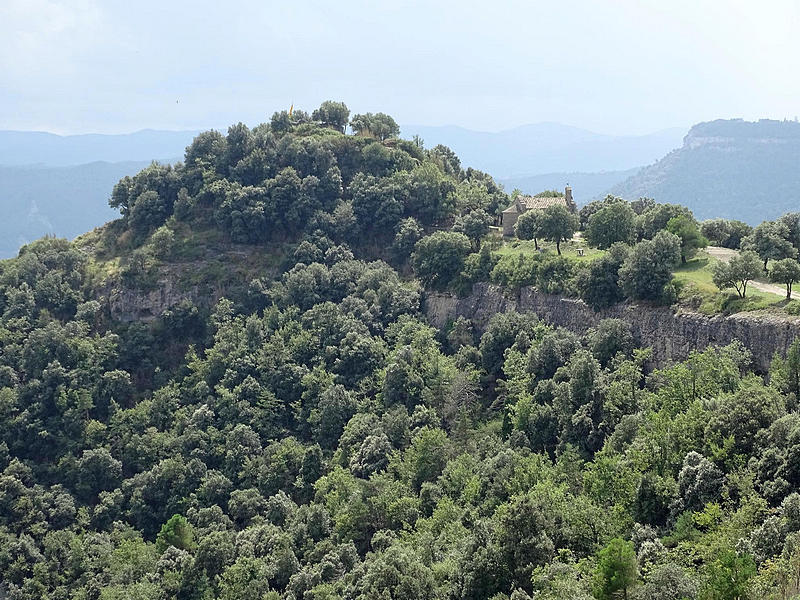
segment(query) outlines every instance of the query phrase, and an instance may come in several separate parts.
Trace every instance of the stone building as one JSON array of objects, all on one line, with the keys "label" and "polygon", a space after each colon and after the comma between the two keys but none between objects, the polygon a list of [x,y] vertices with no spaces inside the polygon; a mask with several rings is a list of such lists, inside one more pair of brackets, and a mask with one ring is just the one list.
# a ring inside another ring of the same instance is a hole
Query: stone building
[{"label": "stone building", "polygon": [[514,236],[514,226],[519,216],[529,210],[543,210],[554,205],[560,205],[574,212],[576,208],[575,204],[573,200],[571,187],[566,186],[564,196],[546,196],[542,197],[521,195],[517,197],[513,203],[502,212],[501,221],[503,236]]}]

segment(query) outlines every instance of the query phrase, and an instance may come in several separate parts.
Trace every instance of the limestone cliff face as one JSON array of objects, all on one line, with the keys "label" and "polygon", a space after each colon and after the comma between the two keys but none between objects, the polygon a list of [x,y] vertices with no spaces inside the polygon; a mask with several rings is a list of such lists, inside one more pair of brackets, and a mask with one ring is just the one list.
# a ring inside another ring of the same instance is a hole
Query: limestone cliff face
[{"label": "limestone cliff face", "polygon": [[152,289],[146,291],[134,288],[126,287],[118,282],[107,290],[106,297],[108,301],[109,309],[112,319],[123,322],[142,321],[150,321],[160,316],[164,311],[179,305],[187,299],[197,305],[209,306],[219,299],[207,294],[201,295],[196,286],[188,289],[184,289],[177,285],[174,279],[167,277],[159,280],[157,285]]},{"label": "limestone cliff face", "polygon": [[539,318],[554,325],[563,327],[577,334],[582,334],[605,318],[617,318],[628,322],[640,345],[653,347],[653,366],[662,366],[670,362],[685,359],[692,350],[705,348],[710,345],[725,345],[737,339],[752,352],[754,368],[765,373],[775,352],[784,354],[793,341],[800,335],[800,318],[789,318],[753,313],[742,313],[730,316],[710,316],[688,312],[676,312],[668,307],[655,307],[624,303],[598,312],[594,311],[580,300],[541,293],[532,288],[523,288],[517,293],[511,293],[497,286],[477,283],[468,297],[461,298],[448,294],[428,293],[424,300],[424,312],[433,326],[442,327],[459,316],[471,319],[480,332],[484,329],[491,316],[499,312],[516,311],[536,313]]},{"label": "limestone cliff face", "polygon": [[[207,263],[203,261],[189,263],[177,263],[161,265],[154,283],[144,288],[127,283],[119,276],[109,278],[97,294],[106,299],[110,315],[113,320],[124,322],[143,321],[151,321],[161,316],[164,311],[174,308],[185,301],[189,301],[199,307],[210,308],[230,290],[231,281],[213,276],[202,277],[202,271]],[[235,273],[235,266],[232,261],[230,272]]]},{"label": "limestone cliff face", "polygon": [[152,282],[143,287],[127,280],[119,274],[111,276],[97,286],[96,294],[106,302],[112,320],[124,322],[151,321],[161,316],[163,312],[188,300],[199,308],[210,309],[224,296],[234,300],[241,296],[250,281],[257,278],[273,279],[277,274],[281,256],[273,252],[267,252],[261,246],[237,244],[207,249],[202,257],[191,260],[165,262],[157,266]]}]

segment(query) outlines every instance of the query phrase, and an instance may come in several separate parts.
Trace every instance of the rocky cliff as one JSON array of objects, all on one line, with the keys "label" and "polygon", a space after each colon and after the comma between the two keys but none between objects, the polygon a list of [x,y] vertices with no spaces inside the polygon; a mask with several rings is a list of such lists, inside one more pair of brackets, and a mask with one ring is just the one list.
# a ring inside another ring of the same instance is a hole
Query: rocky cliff
[{"label": "rocky cliff", "polygon": [[800,337],[800,318],[788,318],[755,313],[741,313],[730,316],[709,316],[688,312],[675,312],[673,308],[644,306],[626,303],[596,312],[580,300],[541,293],[532,288],[523,288],[517,294],[490,284],[476,284],[468,297],[460,298],[450,294],[428,293],[424,300],[424,311],[430,322],[440,328],[459,316],[471,319],[479,331],[483,331],[491,316],[499,312],[516,311],[532,312],[548,323],[582,334],[605,318],[617,318],[628,322],[640,345],[653,348],[653,366],[662,366],[673,361],[685,359],[692,350],[705,348],[710,345],[725,345],[738,339],[752,352],[754,368],[765,373],[775,352],[784,354],[795,338]]},{"label": "rocky cliff", "polygon": [[187,300],[194,304],[206,307],[212,306],[219,298],[219,294],[213,293],[201,294],[197,285],[187,289],[183,289],[176,284],[175,280],[168,277],[160,278],[156,286],[148,290],[143,290],[126,286],[119,283],[108,288],[105,296],[108,302],[109,313],[114,320],[123,322],[142,321],[151,321],[159,316],[165,311],[178,305]]}]

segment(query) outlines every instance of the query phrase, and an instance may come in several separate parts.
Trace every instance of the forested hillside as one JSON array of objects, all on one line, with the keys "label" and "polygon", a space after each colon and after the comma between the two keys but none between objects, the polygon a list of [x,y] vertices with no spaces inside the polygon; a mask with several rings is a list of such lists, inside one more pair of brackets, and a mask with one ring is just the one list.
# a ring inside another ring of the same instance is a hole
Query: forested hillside
[{"label": "forested hillside", "polygon": [[[154,164],[116,184],[110,197],[121,218],[73,242],[49,238],[28,245],[0,266],[0,594],[21,599],[506,599],[789,599],[800,593],[800,412],[800,342],[773,363],[767,378],[752,372],[748,351],[739,344],[692,353],[688,361],[655,371],[623,322],[607,319],[583,337],[551,326],[531,314],[497,314],[481,335],[463,318],[438,331],[424,321],[419,304],[426,288],[463,292],[482,280],[579,296],[590,305],[604,306],[625,300],[669,304],[681,295],[671,270],[707,243],[684,207],[610,199],[575,214],[560,205],[519,221],[516,235],[543,248],[526,256],[489,230],[510,199],[487,174],[463,167],[450,148],[400,140],[395,120],[383,113],[351,115],[344,104],[328,101],[313,112],[276,113],[267,124],[199,134],[174,166]],[[168,276],[188,276],[187,291],[205,283],[213,293],[191,296],[146,320],[117,321],[111,313],[109,294],[158,292]],[[757,233],[724,221],[707,230],[739,248],[743,236],[771,260],[796,256],[796,214]],[[575,257],[571,234],[582,227],[591,255]]]},{"label": "forested hillside", "polygon": [[665,202],[689,206],[700,219],[720,217],[742,220],[754,225],[765,219],[775,218],[787,211],[796,209],[800,195],[800,172],[797,167],[800,157],[800,125],[796,122],[763,120],[756,122],[719,120],[695,125],[686,137],[683,146],[627,180],[611,188],[609,193],[631,199],[646,196]]}]

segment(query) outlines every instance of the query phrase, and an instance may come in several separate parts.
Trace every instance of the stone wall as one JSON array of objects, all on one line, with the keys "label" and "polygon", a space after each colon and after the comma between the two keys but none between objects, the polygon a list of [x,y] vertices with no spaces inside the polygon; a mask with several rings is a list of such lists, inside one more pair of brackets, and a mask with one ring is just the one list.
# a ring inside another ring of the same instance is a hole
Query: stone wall
[{"label": "stone wall", "polygon": [[604,318],[618,318],[628,322],[640,345],[653,347],[653,366],[662,366],[670,362],[685,359],[692,350],[705,348],[710,345],[725,345],[735,340],[741,341],[753,354],[754,368],[765,373],[776,351],[783,355],[796,337],[800,336],[800,319],[755,313],[741,313],[730,316],[711,316],[690,312],[677,312],[671,307],[656,307],[625,303],[597,312],[578,299],[540,293],[532,288],[523,288],[516,294],[497,286],[483,283],[475,285],[470,295],[461,299],[451,294],[427,293],[424,302],[424,311],[430,323],[440,328],[459,316],[471,319],[479,332],[484,329],[491,316],[499,312],[514,311],[533,312],[546,322],[562,327],[581,335]]}]

